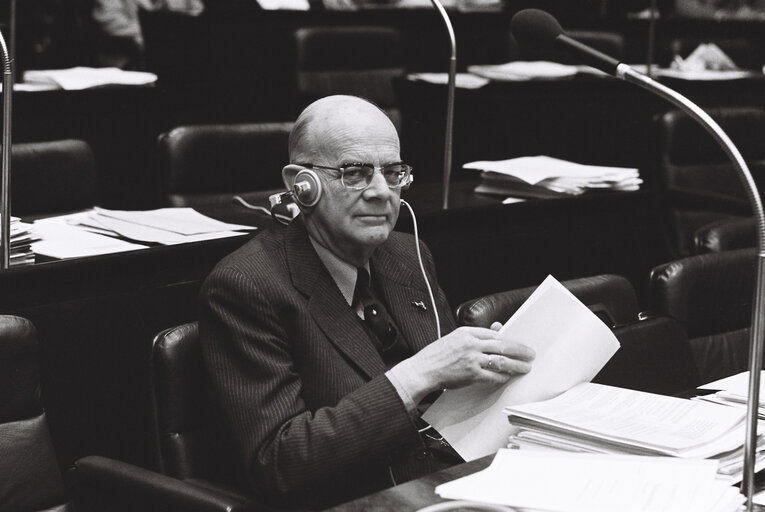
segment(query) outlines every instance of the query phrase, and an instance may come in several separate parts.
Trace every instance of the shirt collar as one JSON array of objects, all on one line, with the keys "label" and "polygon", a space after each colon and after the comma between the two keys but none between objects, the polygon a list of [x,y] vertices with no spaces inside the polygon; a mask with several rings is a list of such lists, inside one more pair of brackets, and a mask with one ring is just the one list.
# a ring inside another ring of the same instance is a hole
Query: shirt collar
[{"label": "shirt collar", "polygon": [[[352,305],[357,276],[357,267],[349,263],[342,260],[329,250],[317,242],[309,234],[309,239],[317,254],[322,262],[329,272],[349,306]],[[369,271],[370,269],[368,261],[364,266]]]}]

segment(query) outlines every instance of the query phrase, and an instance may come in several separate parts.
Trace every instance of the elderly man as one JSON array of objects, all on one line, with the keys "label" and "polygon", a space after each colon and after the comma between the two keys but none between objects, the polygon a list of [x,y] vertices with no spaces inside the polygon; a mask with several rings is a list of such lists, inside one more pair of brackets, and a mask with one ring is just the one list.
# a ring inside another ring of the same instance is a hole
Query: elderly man
[{"label": "elderly man", "polygon": [[532,350],[518,343],[498,340],[493,329],[455,327],[444,293],[437,287],[433,262],[426,248],[421,244],[427,276],[434,287],[437,313],[445,335],[439,339],[413,236],[392,231],[399,213],[401,187],[408,183],[410,168],[400,162],[399,140],[393,124],[378,107],[356,97],[334,96],[315,101],[299,116],[290,137],[290,164],[282,172],[287,189],[292,189],[298,172],[309,172],[320,184],[298,199],[302,214],[285,229],[263,233],[219,263],[202,288],[200,326],[204,355],[225,424],[233,439],[245,481],[256,496],[282,506],[324,507],[417,477],[461,460],[419,417],[423,400],[433,392],[477,382],[504,383],[514,373],[529,372]]}]

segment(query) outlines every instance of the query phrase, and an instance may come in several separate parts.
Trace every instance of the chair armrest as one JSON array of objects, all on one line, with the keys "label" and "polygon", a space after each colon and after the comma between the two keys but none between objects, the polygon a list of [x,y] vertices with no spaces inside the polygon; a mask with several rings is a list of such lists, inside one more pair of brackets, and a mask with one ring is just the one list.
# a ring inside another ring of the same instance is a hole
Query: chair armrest
[{"label": "chair armrest", "polygon": [[174,478],[124,462],[99,456],[88,456],[76,461],[73,467],[67,473],[67,479],[71,489],[74,504],[78,512],[107,510],[114,511],[186,511],[193,512],[244,511],[267,510],[258,506],[247,497],[210,482],[197,483]]}]

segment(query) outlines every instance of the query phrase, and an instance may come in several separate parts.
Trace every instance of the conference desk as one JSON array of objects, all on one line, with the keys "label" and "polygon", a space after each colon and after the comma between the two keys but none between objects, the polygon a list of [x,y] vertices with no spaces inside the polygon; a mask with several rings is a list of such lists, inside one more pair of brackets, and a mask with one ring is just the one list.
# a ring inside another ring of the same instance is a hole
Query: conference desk
[{"label": "conference desk", "polygon": [[[204,278],[222,257],[242,246],[252,235],[121,253],[15,267],[0,273],[0,313],[27,316],[37,327],[41,344],[42,389],[56,451],[62,469],[84,455],[104,455],[154,469],[156,462],[151,416],[149,361],[152,337],[160,330],[197,319],[197,294]],[[496,198],[472,194],[473,182],[453,183],[451,208],[442,211],[440,184],[416,184],[403,194],[417,214],[420,235],[434,254],[440,283],[453,307],[466,300],[492,292],[538,284],[550,272],[560,280],[609,272],[628,276],[640,288],[652,266],[670,260],[650,192],[602,194],[504,205]],[[270,217],[232,203],[201,208],[201,212],[222,220],[267,228],[275,226]],[[404,209],[396,229],[411,232],[413,226],[409,215]]]},{"label": "conference desk", "polygon": [[[672,108],[669,103],[636,86],[611,77],[585,74],[563,79],[492,82],[479,89],[457,89],[455,97],[453,163],[455,180],[465,172],[459,169],[464,163],[477,160],[497,160],[530,155],[548,155],[581,163],[639,168],[648,188],[656,185],[655,168],[658,158],[656,116]],[[439,181],[442,161],[446,98],[446,86],[407,79],[400,79],[394,83],[403,115],[402,144],[407,160],[416,167],[437,172],[418,175],[421,181]],[[735,106],[765,106],[765,75],[753,75],[746,79],[698,81],[662,78],[661,82],[683,94],[702,107]]]}]

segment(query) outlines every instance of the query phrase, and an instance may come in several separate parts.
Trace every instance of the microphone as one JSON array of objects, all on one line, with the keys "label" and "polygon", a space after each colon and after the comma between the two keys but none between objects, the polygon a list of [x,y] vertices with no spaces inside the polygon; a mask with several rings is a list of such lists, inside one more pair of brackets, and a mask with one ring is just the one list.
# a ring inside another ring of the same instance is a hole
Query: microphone
[{"label": "microphone", "polygon": [[556,48],[569,50],[578,55],[584,63],[611,75],[615,75],[620,61],[582,43],[566,35],[561,26],[555,18],[547,12],[537,9],[525,9],[515,14],[511,21],[511,32],[518,43],[523,47],[535,47],[540,49],[549,50]]},{"label": "microphone", "polygon": [[742,489],[747,498],[747,510],[752,511],[754,491],[754,468],[756,459],[757,432],[760,377],[765,341],[765,216],[760,195],[747,165],[739,151],[721,127],[702,109],[686,97],[628,66],[565,35],[560,25],[555,18],[546,12],[534,9],[529,9],[517,12],[511,21],[511,31],[519,44],[539,46],[543,48],[555,45],[563,45],[577,52],[587,64],[642,88],[667,100],[699,123],[721,147],[731,161],[743,185],[758,226],[758,259],[750,335],[749,360],[749,375]]}]

